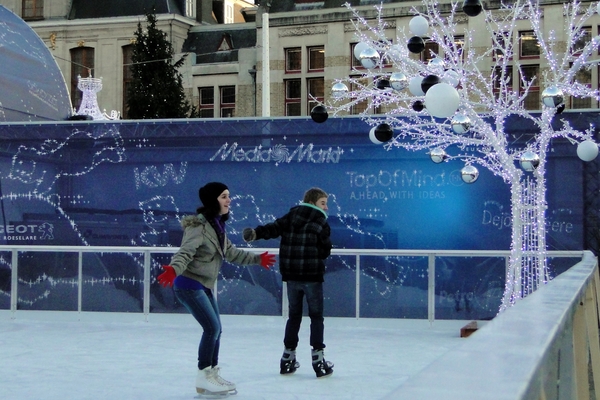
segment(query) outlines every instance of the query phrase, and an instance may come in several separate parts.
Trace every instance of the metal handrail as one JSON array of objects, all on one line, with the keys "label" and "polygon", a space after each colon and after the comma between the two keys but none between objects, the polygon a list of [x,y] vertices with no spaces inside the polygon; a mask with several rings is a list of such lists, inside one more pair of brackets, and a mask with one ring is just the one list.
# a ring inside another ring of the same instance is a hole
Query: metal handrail
[{"label": "metal handrail", "polygon": [[[9,250],[12,254],[11,261],[11,285],[10,308],[13,319],[18,307],[18,252],[37,252],[78,253],[78,311],[81,312],[82,297],[83,253],[137,253],[144,254],[143,313],[146,321],[150,312],[151,254],[176,253],[180,247],[148,247],[126,246],[67,246],[17,245],[0,245],[0,252]],[[509,257],[511,253],[509,250],[444,250],[436,249],[432,250],[382,249],[332,249],[332,255],[355,256],[356,277],[355,288],[356,294],[355,315],[358,320],[360,316],[360,269],[362,256],[428,257],[428,321],[433,324],[435,317],[435,272],[436,258],[441,257],[503,257],[507,266]],[[562,257],[582,258],[585,253],[582,249],[581,251],[546,251],[547,258]],[[279,254],[279,248],[262,248],[248,247],[243,249],[261,253],[267,251],[273,254]],[[284,294],[282,298],[282,310],[283,316],[287,316],[287,299],[283,285]]]}]

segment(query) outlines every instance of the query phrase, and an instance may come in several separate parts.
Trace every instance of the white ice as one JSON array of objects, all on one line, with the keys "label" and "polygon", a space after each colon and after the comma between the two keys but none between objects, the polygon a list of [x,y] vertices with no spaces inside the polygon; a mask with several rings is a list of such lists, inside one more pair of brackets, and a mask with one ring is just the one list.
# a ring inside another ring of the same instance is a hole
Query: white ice
[{"label": "white ice", "polygon": [[[196,397],[195,382],[198,344],[202,330],[189,314],[151,314],[145,322],[143,314],[43,312],[19,311],[13,316],[7,311],[0,311],[0,399],[21,400],[30,399],[59,400],[192,399]],[[282,317],[222,315],[223,330],[220,355],[221,376],[237,384],[238,394],[228,397],[234,400],[294,400],[378,399],[388,394],[437,358],[467,340],[459,337],[460,330],[468,321],[436,321],[432,324],[425,320],[325,318],[325,358],[335,364],[333,376],[317,380],[312,369],[308,341],[310,320],[304,317],[297,354],[301,368],[292,376],[280,376],[279,361],[283,347],[282,340],[285,321]]]}]

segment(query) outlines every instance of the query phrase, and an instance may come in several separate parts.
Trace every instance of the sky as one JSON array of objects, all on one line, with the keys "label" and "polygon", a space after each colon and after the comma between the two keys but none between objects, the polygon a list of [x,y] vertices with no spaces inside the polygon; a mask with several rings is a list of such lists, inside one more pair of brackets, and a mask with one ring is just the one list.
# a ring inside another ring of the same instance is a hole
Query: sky
[{"label": "sky", "polygon": [[[196,393],[197,349],[202,330],[190,314],[150,314],[146,322],[142,314],[17,311],[13,316],[9,311],[0,311],[0,399],[89,400],[107,399],[184,400],[199,398]],[[460,335],[460,329],[469,321],[439,320],[431,324],[425,320],[349,318],[325,318],[325,359],[335,363],[333,376],[317,379],[311,366],[309,339],[309,319],[304,317],[296,356],[301,365],[298,371],[290,376],[280,376],[279,361],[283,348],[282,341],[285,321],[282,317],[222,315],[223,330],[219,363],[222,377],[237,384],[238,394],[228,397],[235,400],[323,400],[376,399],[384,397],[436,359],[465,341]]]}]

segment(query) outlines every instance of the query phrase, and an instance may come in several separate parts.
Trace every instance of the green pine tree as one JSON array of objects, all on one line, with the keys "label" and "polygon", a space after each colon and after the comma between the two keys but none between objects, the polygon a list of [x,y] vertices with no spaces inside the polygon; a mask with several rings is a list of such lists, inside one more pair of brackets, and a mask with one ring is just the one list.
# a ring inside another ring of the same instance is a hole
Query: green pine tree
[{"label": "green pine tree", "polygon": [[132,81],[127,94],[128,118],[133,119],[147,119],[196,117],[195,108],[190,105],[185,96],[182,81],[182,76],[177,69],[183,65],[185,56],[173,63],[174,51],[172,45],[167,39],[166,33],[156,27],[156,16],[154,12],[146,14],[147,23],[146,31],[142,30],[142,26],[139,22],[135,34],[136,42],[133,47],[132,58]]}]

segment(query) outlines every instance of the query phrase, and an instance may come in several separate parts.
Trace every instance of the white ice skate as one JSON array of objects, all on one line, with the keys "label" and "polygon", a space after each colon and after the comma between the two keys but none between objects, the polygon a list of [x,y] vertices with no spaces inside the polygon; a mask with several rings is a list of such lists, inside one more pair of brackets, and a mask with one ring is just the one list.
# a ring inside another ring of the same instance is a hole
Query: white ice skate
[{"label": "white ice skate", "polygon": [[226,387],[229,392],[229,394],[237,394],[237,391],[236,386],[234,383],[229,381],[225,379],[220,376],[220,367],[216,366],[211,369],[213,370],[212,371],[213,377],[217,382]]},{"label": "white ice skate", "polygon": [[228,387],[218,381],[215,377],[212,367],[207,367],[198,371],[196,382],[196,392],[200,395],[196,398],[213,399],[218,399],[228,397],[230,393]]}]

